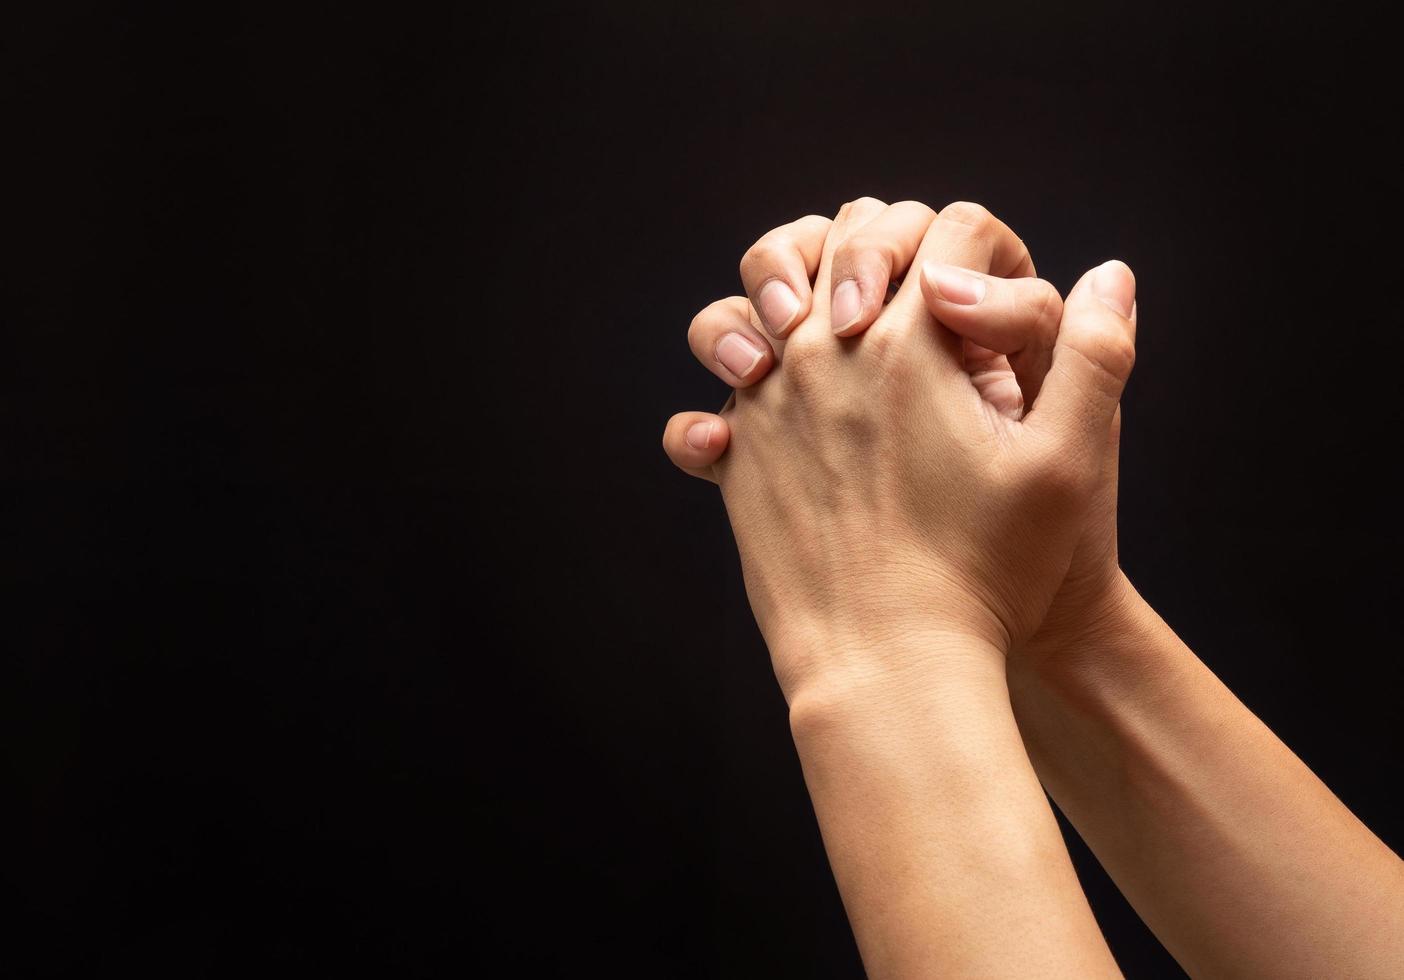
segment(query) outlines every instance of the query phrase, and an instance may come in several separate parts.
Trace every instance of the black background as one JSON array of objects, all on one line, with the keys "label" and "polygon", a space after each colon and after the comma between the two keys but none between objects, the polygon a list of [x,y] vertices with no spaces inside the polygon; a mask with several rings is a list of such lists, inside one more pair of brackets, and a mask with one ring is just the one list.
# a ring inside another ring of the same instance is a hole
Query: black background
[{"label": "black background", "polygon": [[[1122,560],[1133,581],[1191,645],[1389,844],[1399,850],[1397,604],[1398,162],[1385,148],[1399,109],[1382,29],[1363,13],[1331,8],[1018,7],[605,4],[361,15],[326,2],[287,9],[42,5],[4,31],[7,219],[0,377],[5,742],[23,828],[8,840],[9,974],[105,976],[123,967],[201,977],[285,964],[395,975],[450,975],[490,963],[516,975],[852,977],[862,972],[822,850],[716,488],[672,471],[657,442],[672,411],[720,406],[726,392],[688,354],[684,330],[698,308],[739,289],[735,266],[747,245],[770,227],[857,197],[984,202],[1029,242],[1041,274],[1065,291],[1085,268],[1116,255],[1138,272],[1140,359],[1124,404]],[[1070,844],[1112,948],[1130,976],[1180,975],[1074,837]]]}]

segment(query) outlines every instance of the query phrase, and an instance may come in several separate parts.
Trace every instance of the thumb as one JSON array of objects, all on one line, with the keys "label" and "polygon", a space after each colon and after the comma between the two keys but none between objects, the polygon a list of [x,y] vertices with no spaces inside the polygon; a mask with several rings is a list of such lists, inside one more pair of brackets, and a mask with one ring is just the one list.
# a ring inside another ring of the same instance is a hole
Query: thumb
[{"label": "thumb", "polygon": [[1113,259],[1085,273],[1067,297],[1047,379],[1026,419],[1026,424],[1039,428],[1067,449],[1088,453],[1082,458],[1099,458],[1108,438],[1112,422],[1135,359],[1135,279],[1127,264]]},{"label": "thumb", "polygon": [[662,442],[665,453],[674,464],[685,472],[714,483],[718,482],[711,468],[723,455],[730,438],[729,426],[724,416],[700,412],[683,412],[673,416],[666,425]]}]

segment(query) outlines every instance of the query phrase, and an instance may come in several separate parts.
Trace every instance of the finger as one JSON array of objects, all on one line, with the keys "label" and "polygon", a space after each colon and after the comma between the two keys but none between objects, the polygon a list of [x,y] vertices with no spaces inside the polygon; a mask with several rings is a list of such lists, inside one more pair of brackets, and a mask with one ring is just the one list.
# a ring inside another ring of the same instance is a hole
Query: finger
[{"label": "finger", "polygon": [[929,227],[919,251],[921,261],[932,260],[1002,278],[1022,278],[1034,275],[1033,264],[1027,248],[1013,231],[983,206],[967,202],[955,202],[942,209]]},{"label": "finger", "polygon": [[1017,420],[1022,417],[1025,401],[1022,389],[1006,355],[975,344],[966,338],[963,343],[964,366],[971,382],[984,400],[1005,416]]},{"label": "finger", "polygon": [[1036,278],[1004,279],[930,260],[922,263],[920,278],[921,289],[929,311],[948,329],[979,346],[1009,357],[1006,366],[1012,369],[1028,405],[1034,401],[1048,369],[1063,310],[1062,298],[1050,283]]},{"label": "finger", "polygon": [[733,387],[746,387],[763,378],[774,364],[774,357],[769,340],[752,324],[750,303],[744,295],[716,301],[697,314],[688,329],[688,342],[693,353],[708,369]]},{"label": "finger", "polygon": [[[928,228],[914,260],[919,265],[932,261],[1001,277],[1031,275],[1033,267],[1024,243],[1003,223],[982,206],[965,202],[955,202],[942,210]],[[908,275],[896,295],[868,331],[877,340],[885,340],[889,330],[901,331],[928,313],[920,282],[922,277]],[[932,331],[932,339],[946,354],[931,363],[934,367],[950,377],[953,368],[963,372],[961,344],[951,331],[942,328]]]},{"label": "finger", "polygon": [[740,271],[743,287],[762,325],[777,340],[809,314],[812,303],[811,283],[815,276],[832,222],[826,217],[810,215],[769,231],[747,250],[740,263]]},{"label": "finger", "polygon": [[862,197],[846,203],[839,210],[828,233],[814,281],[813,309],[806,323],[806,333],[813,331],[816,343],[833,342],[830,326],[831,271],[835,253],[848,238],[883,213],[889,207],[885,202],[871,197]]},{"label": "finger", "polygon": [[689,474],[716,483],[716,479],[711,467],[723,454],[729,440],[729,430],[726,420],[718,415],[700,412],[683,412],[673,416],[665,427],[662,443],[665,452],[673,463]]},{"label": "finger", "polygon": [[1135,358],[1135,280],[1130,268],[1114,259],[1087,272],[1068,295],[1052,359],[1052,365],[1038,399],[1026,417],[1026,423],[1041,430],[1064,450],[1081,451],[1098,460],[1107,440],[1108,433]]},{"label": "finger", "polygon": [[831,270],[831,327],[839,336],[852,336],[862,332],[877,317],[889,295],[889,285],[905,275],[936,212],[927,205],[914,201],[903,201],[889,206],[870,221],[850,234],[835,250]]},{"label": "finger", "polygon": [[1056,337],[1064,303],[1056,290],[1048,281],[1034,278],[1005,279],[927,259],[921,267],[920,286],[930,311],[952,330],[991,350],[1011,355],[1042,344],[1050,346]]}]

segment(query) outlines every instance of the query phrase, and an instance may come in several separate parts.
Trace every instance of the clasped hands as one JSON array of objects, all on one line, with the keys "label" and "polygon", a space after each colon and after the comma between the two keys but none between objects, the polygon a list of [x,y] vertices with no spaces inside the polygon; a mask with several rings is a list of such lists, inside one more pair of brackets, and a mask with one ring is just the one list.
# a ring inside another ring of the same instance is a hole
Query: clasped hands
[{"label": "clasped hands", "polygon": [[1404,977],[1404,865],[1183,643],[1120,572],[1115,538],[1119,401],[1134,361],[1135,283],[1127,266],[1111,260],[1085,273],[1064,299],[1037,277],[1023,242],[981,206],[956,203],[942,210],[860,198],[831,221],[810,215],[761,237],[740,263],[747,296],[720,300],[697,315],[688,334],[695,355],[736,391],[720,414],[685,412],[669,420],[663,446],[683,470],[719,482],[740,553],[749,598],[789,707],[791,729],[824,842],[866,969],[872,977],[1119,975],[1081,890],[1047,799],[1053,798],[1145,921],[1191,976]]},{"label": "clasped hands", "polygon": [[[720,300],[698,314],[688,334],[693,353],[737,391],[719,415],[685,411],[669,420],[663,446],[677,466],[720,484],[739,548],[748,595],[788,701],[821,691],[826,700],[870,683],[918,683],[941,648],[1000,654],[1056,649],[1057,631],[1098,619],[1097,605],[1117,601],[1120,589],[1115,540],[1115,477],[1120,395],[1134,363],[1135,283],[1128,267],[1113,260],[1086,273],[1064,301],[1051,284],[1038,279],[1024,243],[982,206],[958,202],[937,213],[919,202],[884,203],[867,197],[845,205],[833,221],[811,215],[766,234],[745,255],[740,269],[748,296]],[[892,637],[921,638],[925,642],[890,644]],[[888,302],[889,282],[901,282]]]}]

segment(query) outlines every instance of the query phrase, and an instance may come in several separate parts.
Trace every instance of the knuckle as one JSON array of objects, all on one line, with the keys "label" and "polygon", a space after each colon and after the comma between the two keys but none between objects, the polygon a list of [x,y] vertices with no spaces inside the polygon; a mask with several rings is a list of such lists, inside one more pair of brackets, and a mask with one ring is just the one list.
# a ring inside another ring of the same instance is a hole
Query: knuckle
[{"label": "knuckle", "polygon": [[903,200],[892,204],[892,208],[912,212],[916,214],[925,216],[928,220],[932,220],[936,217],[937,213],[933,208],[922,202],[914,200]]},{"label": "knuckle", "polygon": [[892,242],[870,234],[859,232],[845,240],[835,251],[834,266],[846,272],[871,269],[876,272],[882,269],[892,269],[894,246]]},{"label": "knuckle", "polygon": [[940,211],[939,216],[943,220],[968,227],[975,234],[983,234],[993,231],[996,226],[996,219],[988,209],[981,204],[965,201],[957,201],[948,205]]},{"label": "knuckle", "polygon": [[724,301],[709,305],[695,315],[689,325],[687,335],[689,345],[695,350],[699,350],[701,345],[705,344],[707,337],[712,333]]},{"label": "knuckle", "polygon": [[785,347],[784,356],[785,362],[791,371],[807,370],[817,366],[825,359],[825,345],[817,342],[806,334],[801,334],[791,338]]},{"label": "knuckle", "polygon": [[1017,251],[1012,265],[1011,266],[1011,271],[1016,270],[1020,267],[1026,265],[1029,270],[1029,275],[1035,275],[1035,266],[1031,252],[1027,244],[1023,239],[1016,236],[1017,242]]},{"label": "knuckle", "polygon": [[880,320],[863,334],[860,348],[861,354],[868,364],[867,374],[874,386],[874,391],[900,398],[900,393],[908,390],[915,382],[920,372],[920,359],[912,356],[907,342],[909,335],[901,326]]},{"label": "knuckle", "polygon": [[811,226],[820,227],[826,227],[831,224],[833,219],[828,217],[816,214],[808,214],[792,222],[792,227],[807,227]]},{"label": "knuckle", "polygon": [[880,318],[864,335],[860,347],[862,355],[873,363],[878,377],[887,378],[898,372],[904,371],[908,360],[898,355],[902,333]]},{"label": "knuckle", "polygon": [[766,273],[779,268],[784,244],[773,232],[754,243],[743,255],[739,266],[742,279],[748,281],[753,278],[758,278]]},{"label": "knuckle", "polygon": [[1042,328],[1039,332],[1040,336],[1050,336],[1056,329],[1062,317],[1063,301],[1056,288],[1044,280],[1038,280],[1038,294],[1033,303],[1034,317],[1033,322],[1036,327]]},{"label": "knuckle", "polygon": [[802,335],[791,339],[785,347],[782,364],[782,370],[795,387],[803,391],[811,391],[820,386],[829,372],[830,350],[832,344],[815,341]]},{"label": "knuckle", "polygon": [[846,202],[839,210],[836,221],[844,221],[851,220],[857,213],[880,209],[886,206],[879,200],[869,196],[864,196]]},{"label": "knuckle", "polygon": [[1119,329],[1103,329],[1091,333],[1086,342],[1085,353],[1094,365],[1120,383],[1129,376],[1134,366],[1136,354],[1134,344],[1124,331]]},{"label": "knuckle", "polygon": [[845,259],[850,258],[856,253],[868,247],[871,239],[870,235],[861,232],[857,232],[848,236],[834,249],[834,262],[837,263],[841,258]]}]

